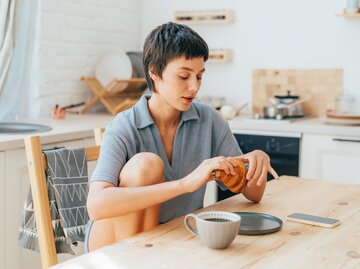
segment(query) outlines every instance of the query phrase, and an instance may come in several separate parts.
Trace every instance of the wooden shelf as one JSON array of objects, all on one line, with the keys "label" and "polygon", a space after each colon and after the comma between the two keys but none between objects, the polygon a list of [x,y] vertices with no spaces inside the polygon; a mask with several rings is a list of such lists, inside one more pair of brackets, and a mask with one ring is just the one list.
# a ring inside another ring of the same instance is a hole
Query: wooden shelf
[{"label": "wooden shelf", "polygon": [[344,9],[343,12],[335,15],[337,16],[347,18],[360,18],[360,12],[352,14],[347,13]]},{"label": "wooden shelf", "polygon": [[230,62],[232,59],[232,50],[230,49],[210,49],[209,52],[209,62],[214,62],[221,63]]},{"label": "wooden shelf", "polygon": [[231,10],[203,10],[201,11],[176,11],[175,14],[175,21],[179,23],[186,24],[223,24],[230,23],[234,21],[234,12]]}]

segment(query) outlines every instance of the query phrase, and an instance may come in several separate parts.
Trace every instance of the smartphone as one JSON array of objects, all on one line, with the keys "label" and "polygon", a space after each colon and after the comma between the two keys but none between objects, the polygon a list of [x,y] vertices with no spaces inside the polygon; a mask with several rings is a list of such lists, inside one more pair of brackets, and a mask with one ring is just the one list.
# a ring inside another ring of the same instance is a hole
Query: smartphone
[{"label": "smartphone", "polygon": [[294,213],[287,216],[287,220],[295,222],[297,222],[312,225],[330,228],[338,226],[340,224],[340,220],[337,219],[324,217],[313,215],[302,213]]}]

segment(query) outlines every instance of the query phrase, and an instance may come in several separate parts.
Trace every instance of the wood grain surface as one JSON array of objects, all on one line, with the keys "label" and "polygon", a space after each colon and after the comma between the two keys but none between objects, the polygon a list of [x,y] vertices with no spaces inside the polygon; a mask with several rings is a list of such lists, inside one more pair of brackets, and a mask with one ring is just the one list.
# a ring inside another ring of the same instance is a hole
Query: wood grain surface
[{"label": "wood grain surface", "polygon": [[[284,221],[281,231],[272,234],[259,236],[250,236],[238,235],[229,248],[222,250],[209,249],[200,240],[189,233],[183,225],[184,216],[162,225],[148,232],[139,234],[128,239],[73,259],[52,268],[199,268],[302,268],[360,268],[360,186],[354,185],[344,185],[315,180],[310,180],[284,176],[279,179],[268,182],[265,194],[261,203],[257,204],[248,201],[240,194],[215,204],[199,211],[216,210],[258,212],[275,215]],[[286,221],[286,216],[295,212],[301,212],[340,219],[342,224],[334,228],[325,228]]]},{"label": "wood grain surface", "polygon": [[253,69],[253,87],[252,92],[253,96],[252,101],[254,114],[255,113],[263,114],[263,106],[269,106],[270,104],[268,97],[276,95],[287,95],[287,91],[290,90],[292,95],[299,95],[301,99],[307,99],[309,100],[303,103],[304,114],[308,116],[325,116],[327,109],[334,109],[336,96],[340,95],[343,90],[343,69]]}]

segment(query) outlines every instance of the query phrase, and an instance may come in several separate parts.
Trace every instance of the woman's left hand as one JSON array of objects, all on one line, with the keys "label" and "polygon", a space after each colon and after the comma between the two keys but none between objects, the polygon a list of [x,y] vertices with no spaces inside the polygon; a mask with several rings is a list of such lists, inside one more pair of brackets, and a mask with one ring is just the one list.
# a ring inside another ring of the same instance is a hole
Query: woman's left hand
[{"label": "woman's left hand", "polygon": [[248,181],[247,186],[251,187],[250,186],[256,183],[257,186],[261,186],[265,182],[267,181],[267,173],[270,173],[276,180],[279,177],[275,170],[271,167],[270,163],[270,159],[268,155],[264,152],[260,150],[255,150],[249,153],[235,157],[245,163],[249,163],[248,171],[246,176]]}]

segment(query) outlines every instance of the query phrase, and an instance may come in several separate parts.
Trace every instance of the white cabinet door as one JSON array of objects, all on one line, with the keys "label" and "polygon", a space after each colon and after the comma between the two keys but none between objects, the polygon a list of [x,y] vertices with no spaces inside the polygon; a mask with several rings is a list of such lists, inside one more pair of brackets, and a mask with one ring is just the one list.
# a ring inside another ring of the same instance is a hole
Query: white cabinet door
[{"label": "white cabinet door", "polygon": [[300,177],[312,178],[342,183],[360,184],[360,175],[359,171],[360,161],[360,138],[354,138],[323,135],[304,134],[302,139]]},{"label": "white cabinet door", "polygon": [[[6,207],[5,212],[6,234],[6,245],[5,249],[6,253],[5,259],[6,263],[6,269],[20,269],[25,268],[30,269],[41,268],[40,255],[36,252],[25,249],[21,247],[17,243],[23,208],[26,195],[28,191],[29,185],[28,171],[26,161],[25,148],[6,151],[6,165],[5,169],[6,173],[5,199]],[[56,146],[75,147],[79,147],[83,146],[83,139],[80,140],[68,141],[44,146],[44,148],[51,148]],[[82,252],[83,247],[79,246]],[[68,257],[69,255],[60,255]],[[60,260],[63,260],[62,256]]]},{"label": "white cabinet door", "polygon": [[0,268],[5,268],[5,154],[4,152],[0,152]]}]

